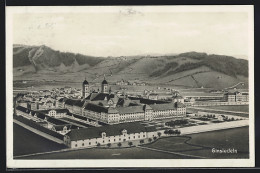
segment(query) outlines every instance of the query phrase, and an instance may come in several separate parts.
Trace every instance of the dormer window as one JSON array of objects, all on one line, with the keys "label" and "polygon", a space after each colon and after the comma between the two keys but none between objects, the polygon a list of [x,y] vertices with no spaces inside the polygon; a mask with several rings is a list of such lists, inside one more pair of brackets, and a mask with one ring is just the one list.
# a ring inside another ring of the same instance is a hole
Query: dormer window
[{"label": "dormer window", "polygon": [[106,133],[104,132],[101,133],[102,138],[105,138],[106,137]]},{"label": "dormer window", "polygon": [[125,128],[123,131],[122,129],[122,134],[125,135],[127,134],[127,130]]}]

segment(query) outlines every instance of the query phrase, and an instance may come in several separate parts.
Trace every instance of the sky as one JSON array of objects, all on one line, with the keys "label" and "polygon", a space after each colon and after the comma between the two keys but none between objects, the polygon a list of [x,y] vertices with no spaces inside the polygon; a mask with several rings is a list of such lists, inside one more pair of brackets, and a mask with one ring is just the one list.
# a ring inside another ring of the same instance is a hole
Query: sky
[{"label": "sky", "polygon": [[108,56],[123,56],[151,54],[168,54],[181,53],[190,51],[205,52],[210,54],[235,55],[248,55],[248,14],[245,12],[160,12],[148,12],[140,10],[129,9],[123,11],[119,9],[112,12],[91,12],[85,13],[81,12],[77,13],[27,13],[15,14],[13,18],[13,44],[38,45],[45,45],[59,51],[79,53],[86,55],[99,56],[107,57]]}]

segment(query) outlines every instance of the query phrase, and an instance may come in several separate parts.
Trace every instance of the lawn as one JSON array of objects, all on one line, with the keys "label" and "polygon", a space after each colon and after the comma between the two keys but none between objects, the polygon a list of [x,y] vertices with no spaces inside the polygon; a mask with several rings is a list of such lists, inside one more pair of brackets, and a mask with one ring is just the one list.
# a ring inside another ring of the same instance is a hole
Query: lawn
[{"label": "lawn", "polygon": [[[205,157],[212,158],[249,158],[249,132],[248,127],[243,127],[239,128],[207,132],[197,134],[193,134],[186,136],[182,136],[163,138],[154,143],[146,145],[147,147],[157,149],[161,149],[161,150],[178,152],[186,154]],[[212,148],[221,149],[235,149],[239,152],[236,154],[224,154],[212,153]]]},{"label": "lawn", "polygon": [[249,105],[232,105],[228,106],[206,106],[201,108],[205,108],[208,109],[206,108],[213,109],[222,110],[231,111],[244,112],[248,113],[249,111]]},{"label": "lawn", "polygon": [[[202,145],[208,147],[210,147],[210,150],[196,151],[192,151],[184,152],[182,153],[188,154],[202,156],[213,158],[248,158],[249,156],[249,131],[248,127],[241,127],[239,128],[238,128],[226,130],[215,131],[189,135],[189,136],[193,138],[188,142],[189,144]],[[212,148],[223,149],[235,149],[239,152],[236,154],[222,154],[212,153]]]},{"label": "lawn", "polygon": [[68,148],[64,145],[55,143],[32,132],[14,123],[13,130],[14,141],[13,150],[13,155],[16,156],[28,154],[43,152],[58,150],[66,148]]},{"label": "lawn", "polygon": [[163,138],[154,143],[145,145],[146,146],[150,148],[158,149],[163,150],[175,152],[180,152],[192,150],[196,149],[202,149],[201,147],[193,146],[185,144],[185,140],[186,141],[190,139],[187,137],[182,137],[184,136],[176,137],[178,136],[174,137]]}]

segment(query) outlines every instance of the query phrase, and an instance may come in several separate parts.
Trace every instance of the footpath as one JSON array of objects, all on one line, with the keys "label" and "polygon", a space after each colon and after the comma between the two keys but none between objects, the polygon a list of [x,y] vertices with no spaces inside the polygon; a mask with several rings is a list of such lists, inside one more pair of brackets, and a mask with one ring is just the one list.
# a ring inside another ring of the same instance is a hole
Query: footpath
[{"label": "footpath", "polygon": [[247,120],[243,120],[227,122],[212,124],[203,125],[195,126],[181,128],[177,129],[181,131],[181,135],[184,135],[197,133],[213,131],[219,130],[223,130],[227,129],[236,128],[240,127],[249,126],[249,120],[245,119]]}]

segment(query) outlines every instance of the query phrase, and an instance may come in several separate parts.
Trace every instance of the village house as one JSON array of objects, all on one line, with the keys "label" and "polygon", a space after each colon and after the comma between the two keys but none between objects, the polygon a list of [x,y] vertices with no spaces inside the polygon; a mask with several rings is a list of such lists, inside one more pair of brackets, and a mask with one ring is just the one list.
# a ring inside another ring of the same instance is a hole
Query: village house
[{"label": "village house", "polygon": [[65,116],[66,116],[69,111],[66,109],[49,109],[51,110],[46,110],[40,111],[43,113],[51,117],[57,118],[61,118]]}]

